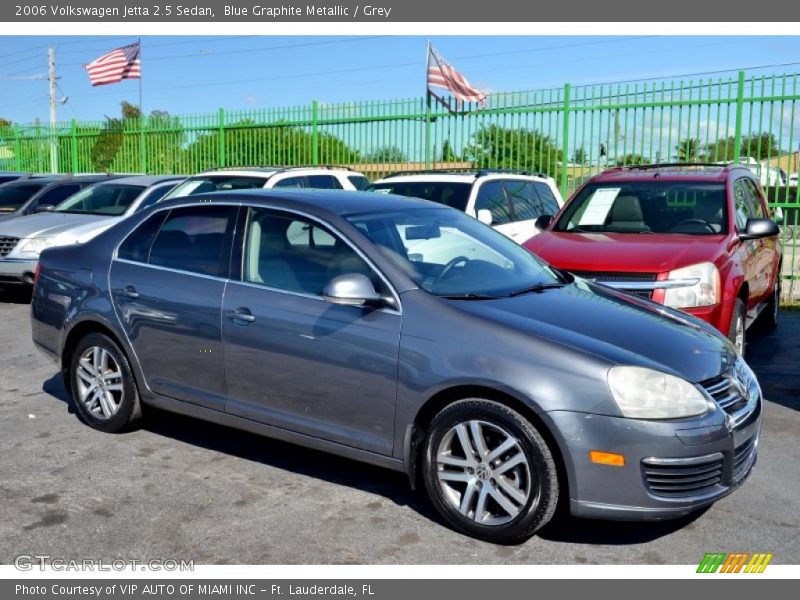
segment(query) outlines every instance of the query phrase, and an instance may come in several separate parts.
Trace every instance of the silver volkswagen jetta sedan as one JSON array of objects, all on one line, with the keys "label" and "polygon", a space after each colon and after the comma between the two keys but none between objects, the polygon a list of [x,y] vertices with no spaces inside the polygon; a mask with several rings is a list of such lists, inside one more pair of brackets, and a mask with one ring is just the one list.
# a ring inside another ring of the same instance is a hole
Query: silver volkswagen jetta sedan
[{"label": "silver volkswagen jetta sedan", "polygon": [[222,193],[168,201],[134,216],[83,244],[45,250],[41,256],[32,309],[33,335],[36,345],[59,363],[82,419],[97,430],[113,432],[132,427],[148,404],[407,472],[412,484],[422,481],[434,505],[453,528],[493,542],[512,543],[526,539],[550,519],[560,498],[575,515],[620,519],[663,519],[687,514],[728,494],[744,481],[756,459],[763,401],[757,379],[726,338],[692,317],[559,272],[488,227],[458,211],[420,200],[355,192],[262,191]]}]

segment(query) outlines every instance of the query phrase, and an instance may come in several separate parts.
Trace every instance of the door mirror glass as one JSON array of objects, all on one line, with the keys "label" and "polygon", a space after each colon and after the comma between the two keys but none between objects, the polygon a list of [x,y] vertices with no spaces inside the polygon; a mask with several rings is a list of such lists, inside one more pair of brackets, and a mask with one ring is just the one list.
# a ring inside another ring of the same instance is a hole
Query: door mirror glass
[{"label": "door mirror glass", "polygon": [[480,222],[490,226],[492,225],[493,219],[491,211],[487,209],[481,209],[477,211],[477,218]]},{"label": "door mirror glass", "polygon": [[757,239],[776,236],[780,233],[779,227],[773,220],[764,218],[751,218],[747,220],[745,231],[739,234],[739,238],[743,240]]},{"label": "door mirror glass", "polygon": [[332,278],[325,287],[323,292],[323,296],[326,301],[335,304],[353,306],[362,306],[369,303],[381,302],[382,298],[376,291],[370,279],[361,273],[348,273]]}]

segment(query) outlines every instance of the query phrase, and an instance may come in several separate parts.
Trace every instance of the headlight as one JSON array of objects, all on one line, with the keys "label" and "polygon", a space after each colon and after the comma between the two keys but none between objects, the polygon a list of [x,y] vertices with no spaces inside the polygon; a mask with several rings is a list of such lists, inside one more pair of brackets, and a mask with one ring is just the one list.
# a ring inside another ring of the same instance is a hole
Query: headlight
[{"label": "headlight", "polygon": [[38,255],[45,249],[54,244],[54,238],[44,237],[42,238],[32,238],[24,242],[20,247],[19,252],[22,253],[26,253]]},{"label": "headlight", "polygon": [[687,308],[713,305],[719,302],[720,294],[720,273],[714,264],[706,262],[671,271],[668,276],[668,280],[698,280],[695,284],[684,287],[666,289],[664,301],[665,305],[675,308]]},{"label": "headlight", "polygon": [[607,375],[608,385],[621,412],[626,418],[651,419],[671,419],[702,415],[711,408],[708,400],[694,385],[680,378],[647,368],[628,366],[617,366],[610,369]]}]

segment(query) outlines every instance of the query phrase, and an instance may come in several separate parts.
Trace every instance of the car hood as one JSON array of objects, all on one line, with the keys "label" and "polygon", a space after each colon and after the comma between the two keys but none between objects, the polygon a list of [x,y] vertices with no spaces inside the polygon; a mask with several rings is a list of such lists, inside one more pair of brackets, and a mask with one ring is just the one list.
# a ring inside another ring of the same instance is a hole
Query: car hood
[{"label": "car hood", "polygon": [[585,233],[569,233],[545,231],[527,241],[524,246],[548,262],[562,269],[580,271],[620,271],[663,272],[702,262],[713,262],[725,249],[725,235]]},{"label": "car hood", "polygon": [[674,374],[696,383],[717,376],[736,360],[734,347],[723,337],[698,319],[648,301],[584,281],[579,280],[563,287],[496,300],[452,300],[448,302],[476,316],[498,322],[519,333],[527,334],[597,356],[612,363],[643,366]]},{"label": "car hood", "polygon": [[0,235],[21,238],[33,238],[62,236],[64,243],[73,243],[86,241],[119,221],[120,217],[113,217],[72,213],[40,213],[12,219],[0,224]]}]

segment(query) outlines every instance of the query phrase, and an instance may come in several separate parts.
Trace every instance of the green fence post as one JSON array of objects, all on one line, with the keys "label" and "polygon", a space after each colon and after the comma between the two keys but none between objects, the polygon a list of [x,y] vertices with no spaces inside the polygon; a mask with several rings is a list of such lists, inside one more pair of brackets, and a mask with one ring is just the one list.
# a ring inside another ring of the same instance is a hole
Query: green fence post
[{"label": "green fence post", "polygon": [[736,104],[735,127],[734,154],[734,162],[739,163],[741,156],[742,130],[742,124],[744,101],[745,79],[745,72],[739,70],[738,79]]},{"label": "green fence post", "polygon": [[77,126],[76,119],[73,118],[71,121],[71,152],[72,158],[71,162],[72,168],[72,173],[76,173],[79,172],[78,152],[77,133]]},{"label": "green fence post", "polygon": [[561,193],[563,198],[567,199],[568,177],[569,149],[569,138],[570,94],[571,88],[569,83],[564,84],[563,111],[562,165],[561,180]]},{"label": "green fence post", "polygon": [[218,166],[221,168],[226,166],[225,137],[225,113],[224,108],[220,108],[218,112],[218,129],[219,133],[218,138]]},{"label": "green fence post", "polygon": [[21,145],[20,136],[19,125],[15,123],[14,126],[15,150],[15,171],[23,171],[21,157]]},{"label": "green fence post", "polygon": [[146,116],[140,112],[139,119],[140,155],[140,167],[141,173],[146,174],[147,172],[146,147],[145,134],[146,120]]},{"label": "green fence post", "polygon": [[430,142],[431,130],[431,96],[430,91],[427,91],[426,96],[425,125],[425,139],[424,137],[425,145],[425,169],[431,169],[431,146]]},{"label": "green fence post", "polygon": [[315,167],[319,165],[319,151],[318,110],[318,101],[313,99],[312,104],[312,163]]}]

